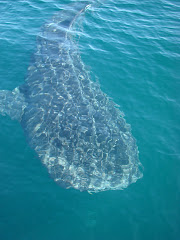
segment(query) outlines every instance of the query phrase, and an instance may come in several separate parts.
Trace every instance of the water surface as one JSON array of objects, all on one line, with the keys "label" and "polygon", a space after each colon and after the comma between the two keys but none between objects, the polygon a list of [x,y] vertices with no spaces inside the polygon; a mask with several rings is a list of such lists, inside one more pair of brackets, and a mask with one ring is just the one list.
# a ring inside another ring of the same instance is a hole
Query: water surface
[{"label": "water surface", "polygon": [[[109,191],[91,195],[85,192],[63,189],[58,186],[50,179],[46,170],[26,143],[23,131],[18,123],[0,115],[0,239],[28,240],[32,239],[55,240],[88,239],[86,240],[107,239],[117,240],[122,239],[150,239],[177,240],[180,235],[180,174],[180,126],[180,106],[179,59],[180,51],[179,47],[180,33],[180,5],[178,1],[161,0],[139,1],[102,0],[92,6],[80,20],[78,29],[79,43],[82,58],[92,76],[93,80],[98,79],[102,89],[106,93],[117,103],[125,114],[126,121],[131,124],[133,136],[137,139],[140,160],[144,167],[144,177],[122,191]],[[0,1],[1,14],[0,19],[0,53],[0,89],[7,89],[11,90],[23,83],[30,60],[36,44],[36,37],[42,25],[57,11],[64,8],[64,4],[68,4],[73,1],[42,0],[14,1]]]}]

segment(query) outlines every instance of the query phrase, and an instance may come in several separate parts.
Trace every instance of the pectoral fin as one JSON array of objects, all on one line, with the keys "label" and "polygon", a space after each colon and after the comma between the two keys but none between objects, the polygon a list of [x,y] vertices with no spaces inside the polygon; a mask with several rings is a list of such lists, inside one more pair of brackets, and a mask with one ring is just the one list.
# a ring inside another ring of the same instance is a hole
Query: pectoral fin
[{"label": "pectoral fin", "polygon": [[3,115],[8,115],[12,118],[10,119],[15,119],[19,121],[20,121],[23,114],[24,108],[25,110],[26,105],[24,97],[25,96],[21,93],[20,92],[18,87],[12,91],[4,90],[0,90],[0,114]]}]

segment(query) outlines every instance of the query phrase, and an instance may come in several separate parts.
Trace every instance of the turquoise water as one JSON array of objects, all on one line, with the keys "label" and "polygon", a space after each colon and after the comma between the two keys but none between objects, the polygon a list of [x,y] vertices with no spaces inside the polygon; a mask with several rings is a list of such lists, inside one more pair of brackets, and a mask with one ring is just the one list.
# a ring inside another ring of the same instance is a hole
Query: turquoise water
[{"label": "turquoise water", "polygon": [[[107,93],[120,107],[125,114],[126,121],[131,124],[133,136],[137,139],[140,160],[144,167],[144,177],[122,191],[110,191],[93,194],[71,190],[62,189],[54,183],[31,149],[27,145],[23,131],[18,123],[6,117],[0,116],[0,240],[29,240],[33,239],[44,240],[58,240],[85,239],[90,240],[103,239],[107,240],[132,239],[177,240],[180,236],[180,130],[180,86],[179,79],[180,73],[179,62],[180,49],[179,45],[180,35],[180,3],[176,1],[162,0],[138,1],[102,0],[90,8],[81,19],[79,47],[81,52],[82,58],[93,78],[97,78],[103,91]],[[23,83],[32,53],[35,49],[37,35],[41,26],[58,10],[64,8],[64,4],[68,4],[73,1],[42,0],[14,1],[0,1],[0,89],[7,89],[11,90]]]}]

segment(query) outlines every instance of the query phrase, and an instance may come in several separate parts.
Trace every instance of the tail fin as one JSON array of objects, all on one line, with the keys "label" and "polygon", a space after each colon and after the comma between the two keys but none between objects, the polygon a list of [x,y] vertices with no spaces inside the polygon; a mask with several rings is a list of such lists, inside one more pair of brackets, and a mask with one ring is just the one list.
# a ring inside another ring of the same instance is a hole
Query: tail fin
[{"label": "tail fin", "polygon": [[23,111],[26,106],[24,98],[24,96],[21,92],[20,94],[19,88],[15,88],[12,92],[7,90],[0,90],[0,114],[3,115],[8,115],[12,118],[10,119],[15,119],[19,121],[20,121],[23,113]]}]

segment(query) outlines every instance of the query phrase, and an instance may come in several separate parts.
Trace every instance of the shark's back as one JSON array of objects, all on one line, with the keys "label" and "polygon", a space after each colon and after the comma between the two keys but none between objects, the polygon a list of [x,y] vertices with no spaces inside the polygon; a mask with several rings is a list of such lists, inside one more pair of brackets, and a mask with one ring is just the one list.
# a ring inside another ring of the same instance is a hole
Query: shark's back
[{"label": "shark's back", "polygon": [[30,145],[35,151],[55,181],[65,188],[71,188],[96,192],[111,189],[122,189],[142,176],[139,170],[140,163],[138,157],[138,151],[135,140],[131,134],[130,127],[125,121],[122,114],[112,101],[102,92],[97,84],[91,81],[78,52],[77,47],[71,36],[72,27],[79,14],[86,9],[87,3],[82,2],[62,14],[56,14],[53,18],[51,23],[45,24],[37,41],[37,50],[34,56],[34,60],[29,67],[25,84],[20,87],[16,96],[22,95],[25,102],[22,113],[19,118]]}]

